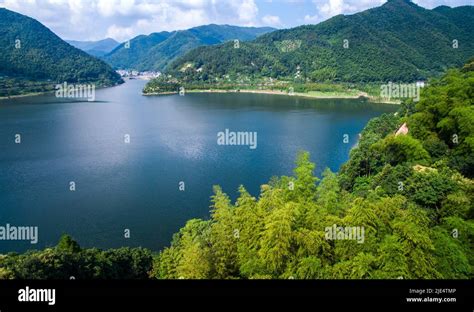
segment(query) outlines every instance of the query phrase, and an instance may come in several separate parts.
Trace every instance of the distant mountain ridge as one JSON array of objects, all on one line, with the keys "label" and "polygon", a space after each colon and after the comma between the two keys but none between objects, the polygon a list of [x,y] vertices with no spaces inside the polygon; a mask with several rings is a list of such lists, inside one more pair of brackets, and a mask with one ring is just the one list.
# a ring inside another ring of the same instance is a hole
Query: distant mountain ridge
[{"label": "distant mountain ridge", "polygon": [[103,56],[109,53],[121,44],[110,37],[105,39],[96,41],[85,41],[65,40],[70,44],[75,47],[82,50],[91,55],[98,57]]},{"label": "distant mountain ridge", "polygon": [[451,8],[444,6],[431,10],[425,9],[407,0],[391,0],[381,6],[348,16],[339,15],[316,25],[306,25],[290,29],[278,30],[261,36],[253,41],[242,43],[239,49],[235,49],[232,44],[226,43],[216,46],[200,47],[182,56],[168,67],[168,73],[185,81],[214,81],[228,75],[236,77],[268,77],[293,79],[298,76],[301,81],[338,81],[349,82],[394,81],[412,81],[429,77],[441,72],[448,67],[459,66],[474,55],[474,6]]},{"label": "distant mountain ridge", "polygon": [[[0,95],[6,93],[5,89],[8,89],[15,85],[16,80],[26,81],[30,84],[38,82],[43,82],[48,85],[65,82],[72,83],[92,83],[105,86],[112,85],[122,82],[120,76],[107,64],[68,44],[39,22],[34,19],[0,7],[0,78]],[[15,92],[27,90],[22,82]],[[35,90],[44,91],[44,87]]]},{"label": "distant mountain ridge", "polygon": [[218,25],[212,24],[179,31],[153,33],[147,36],[141,35],[134,38],[129,42],[123,43],[111,52],[102,58],[116,69],[133,69],[142,71],[149,70],[162,71],[176,58],[193,49],[200,46],[204,46],[213,45],[236,39],[243,41],[253,40],[259,36],[276,29],[267,27],[242,27],[226,25]]}]

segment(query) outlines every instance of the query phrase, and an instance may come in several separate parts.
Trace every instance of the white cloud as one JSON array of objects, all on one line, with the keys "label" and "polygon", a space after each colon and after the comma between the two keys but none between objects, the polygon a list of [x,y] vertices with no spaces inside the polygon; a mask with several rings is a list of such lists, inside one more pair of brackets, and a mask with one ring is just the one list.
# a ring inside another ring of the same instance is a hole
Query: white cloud
[{"label": "white cloud", "polygon": [[315,24],[328,19],[334,16],[341,14],[351,14],[365,10],[374,7],[379,6],[387,0],[323,0],[325,1],[317,0],[313,0],[314,6],[316,11],[314,15],[309,14],[305,15],[303,19],[305,23]]},{"label": "white cloud", "polygon": [[180,29],[185,29],[210,23],[239,25],[244,26],[255,26],[260,24],[258,20],[258,7],[254,0],[118,0],[4,0],[4,7],[37,19],[63,38],[81,40],[96,40],[111,37],[120,41],[125,41],[137,35],[161,31],[170,31]]},{"label": "white cloud", "polygon": [[342,0],[329,0],[328,2],[319,7],[320,11],[320,13],[326,16],[332,16],[337,15],[342,13],[345,8],[344,1]]},{"label": "white cloud", "polygon": [[[388,0],[313,0],[314,11],[304,16],[303,21],[307,23],[315,24],[340,14],[352,14],[363,11],[367,9],[379,6],[385,3]],[[472,0],[413,0],[413,2],[425,8],[431,9],[440,5],[446,5],[454,7],[471,3],[472,6]]]},{"label": "white cloud", "polygon": [[[275,27],[294,26],[303,23],[317,23],[339,14],[352,14],[382,4],[386,0],[232,0],[0,0],[5,8],[33,17],[51,29],[62,38],[81,40],[95,40],[102,39],[108,36],[120,41],[124,41],[140,34],[189,28],[209,23],[248,26],[271,26]],[[431,8],[443,4],[454,6],[471,3],[473,0],[413,0],[423,7]]]},{"label": "white cloud", "polygon": [[119,39],[119,41],[124,41],[130,38],[134,37],[134,31],[133,27],[121,27],[114,24],[114,25],[109,26],[107,29],[106,37],[111,38]]},{"label": "white cloud", "polygon": [[262,21],[263,25],[275,27],[279,27],[282,26],[282,23],[279,16],[269,15],[264,15],[266,16],[262,17]]},{"label": "white cloud", "polygon": [[258,12],[258,8],[254,0],[245,0],[241,1],[234,1],[232,2],[232,6],[237,10],[239,18],[240,21],[246,25],[251,26],[255,25],[256,19]]},{"label": "white cloud", "polygon": [[317,15],[312,15],[314,16],[309,15],[305,15],[304,18],[304,22],[307,24],[315,24],[320,21],[320,17]]}]

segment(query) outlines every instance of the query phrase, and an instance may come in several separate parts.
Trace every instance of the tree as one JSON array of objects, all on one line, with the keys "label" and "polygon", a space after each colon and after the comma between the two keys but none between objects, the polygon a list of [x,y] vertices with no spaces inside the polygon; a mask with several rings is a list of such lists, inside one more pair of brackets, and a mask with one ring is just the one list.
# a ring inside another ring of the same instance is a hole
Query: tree
[{"label": "tree", "polygon": [[212,203],[211,214],[212,218],[210,242],[212,246],[213,256],[213,261],[215,268],[218,277],[222,278],[227,276],[231,276],[238,273],[237,258],[237,241],[235,237],[235,232],[238,228],[234,221],[234,207],[231,205],[229,197],[223,193],[220,187],[214,187],[214,194],[212,197]]},{"label": "tree", "polygon": [[444,278],[449,279],[468,279],[472,274],[472,269],[469,260],[459,242],[444,229],[437,226],[433,231],[433,241],[435,249],[436,263],[436,270],[441,273]]},{"label": "tree", "polygon": [[269,213],[265,219],[265,228],[262,236],[261,247],[259,254],[262,258],[267,269],[273,276],[277,276],[283,272],[287,261],[291,255],[292,227],[293,218],[292,213],[292,204],[286,204],[285,206],[275,209]]},{"label": "tree", "polygon": [[305,201],[309,201],[314,198],[316,189],[316,183],[318,180],[318,178],[314,176],[315,164],[310,162],[309,157],[310,159],[309,153],[305,152],[300,152],[297,157],[296,163],[296,167],[294,171],[296,179],[294,187],[295,188],[295,192],[300,200]]},{"label": "tree", "polygon": [[394,166],[405,163],[422,164],[428,164],[430,161],[430,157],[420,142],[409,135],[389,135],[383,140],[374,145],[373,148],[381,152],[384,162],[388,163]]},{"label": "tree", "polygon": [[393,235],[387,235],[378,247],[377,269],[374,273],[373,277],[379,279],[391,279],[410,278],[410,274],[407,256],[403,251],[404,247],[399,236],[395,234]]},{"label": "tree", "polygon": [[69,252],[73,253],[78,252],[81,250],[79,244],[75,241],[69,236],[70,235],[65,234],[61,236],[61,237],[56,248],[57,248],[58,251]]},{"label": "tree", "polygon": [[332,214],[337,214],[340,209],[339,205],[340,189],[339,181],[337,175],[331,172],[332,171],[328,168],[323,172],[322,177],[323,177],[317,188],[317,198],[316,202],[327,211]]}]

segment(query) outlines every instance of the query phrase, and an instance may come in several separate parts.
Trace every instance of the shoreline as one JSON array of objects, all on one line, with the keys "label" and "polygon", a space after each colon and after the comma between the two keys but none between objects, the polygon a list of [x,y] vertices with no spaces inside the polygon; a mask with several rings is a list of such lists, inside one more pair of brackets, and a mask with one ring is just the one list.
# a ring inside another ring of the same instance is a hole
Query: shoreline
[{"label": "shoreline", "polygon": [[[296,92],[292,95],[287,92],[274,90],[265,90],[243,89],[239,90],[207,89],[192,89],[185,92],[188,93],[241,93],[256,94],[279,95],[293,97],[298,97],[314,99],[365,99],[373,103],[397,105],[401,105],[401,101],[391,101],[385,100],[369,95],[365,92],[360,92],[356,95],[343,94],[335,95],[320,93],[322,94],[315,94]],[[26,97],[30,97],[42,95],[52,94],[56,91],[45,91],[43,92],[35,92],[23,94],[7,96],[0,96],[0,101],[3,100],[14,99]],[[172,95],[180,93],[176,91],[168,91],[166,92],[142,93],[142,96]],[[97,89],[102,89],[117,86],[116,84],[115,86],[100,87]]]},{"label": "shoreline", "polygon": [[[50,90],[50,91],[30,92],[32,93],[19,94],[7,96],[0,96],[0,101],[3,100],[14,99],[26,97],[40,96],[41,95],[55,94],[56,90]],[[99,86],[95,87],[95,90],[105,89],[114,87],[119,86],[125,83],[125,81],[122,81],[124,82],[118,84],[107,86]]]},{"label": "shoreline", "polygon": [[[255,90],[251,89],[235,90],[205,89],[193,89],[191,90],[187,90],[186,93],[246,93],[259,94],[278,95],[282,95],[292,97],[302,97],[316,99],[366,99],[371,102],[375,103],[396,105],[400,105],[402,101],[391,101],[385,100],[369,95],[365,92],[360,92],[356,95],[332,95],[328,94],[326,95],[322,94],[314,95],[316,94],[294,92],[294,94],[289,94],[288,92],[271,90]],[[168,91],[166,92],[142,93],[143,96],[149,96],[170,95],[177,94],[180,92],[172,91]]]},{"label": "shoreline", "polygon": [[30,93],[22,94],[7,96],[0,96],[0,100],[16,99],[17,98],[30,97],[49,94],[52,93],[54,93],[54,91],[45,91],[43,92],[34,92]]}]

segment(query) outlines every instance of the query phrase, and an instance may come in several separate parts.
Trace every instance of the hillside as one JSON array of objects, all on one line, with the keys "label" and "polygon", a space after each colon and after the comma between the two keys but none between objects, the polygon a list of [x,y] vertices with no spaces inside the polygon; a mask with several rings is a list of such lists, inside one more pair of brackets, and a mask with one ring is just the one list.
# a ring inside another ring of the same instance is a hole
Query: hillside
[{"label": "hillside", "polygon": [[83,41],[65,40],[70,44],[75,47],[82,50],[91,55],[97,57],[103,56],[109,53],[117,47],[118,47],[120,43],[110,38],[97,41]]},{"label": "hillside", "polygon": [[111,67],[104,62],[95,58],[80,50],[73,47],[64,41],[39,22],[29,17],[4,9],[0,9],[0,96],[33,91],[44,91],[50,88],[52,84],[60,82],[81,83],[95,83],[99,85],[114,85],[122,81],[119,75],[115,73]]},{"label": "hillside", "polygon": [[[474,6],[467,6],[455,8],[443,7],[432,10],[428,10],[406,0],[392,0],[379,7],[348,16],[339,15],[317,25],[307,25],[285,30],[279,30],[261,36],[254,41],[241,44],[240,49],[235,49],[231,43],[208,47],[200,47],[188,53],[169,66],[168,72],[184,82],[211,81],[226,79],[235,79],[270,77],[303,82],[311,81],[316,82],[333,81],[340,82],[364,82],[395,81],[413,82],[438,74],[448,67],[461,65],[474,54],[474,32],[473,34]],[[457,40],[459,46],[453,49],[453,40]]]},{"label": "hillside", "polygon": [[174,60],[178,57],[195,48],[201,46],[213,45],[236,39],[244,41],[252,40],[260,35],[274,30],[273,28],[265,27],[260,28],[248,27],[241,27],[225,25],[213,25],[202,26],[180,31],[154,33],[147,36],[142,35],[130,40],[130,45],[128,49],[124,43],[103,58],[107,62],[117,69],[133,69],[141,71],[149,70],[162,71]]}]

